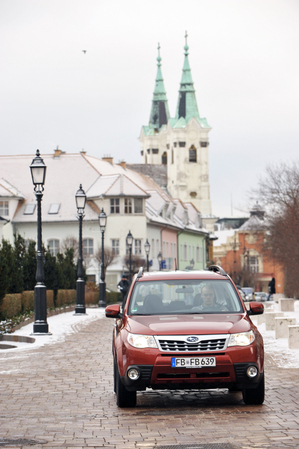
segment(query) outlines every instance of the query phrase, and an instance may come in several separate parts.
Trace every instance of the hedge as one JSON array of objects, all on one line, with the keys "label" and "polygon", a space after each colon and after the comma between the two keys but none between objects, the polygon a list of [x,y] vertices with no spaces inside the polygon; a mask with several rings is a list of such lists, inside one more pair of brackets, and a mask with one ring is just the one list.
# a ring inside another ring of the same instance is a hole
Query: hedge
[{"label": "hedge", "polygon": [[[34,291],[24,291],[23,293],[13,294],[6,294],[1,304],[0,313],[1,317],[5,320],[16,316],[23,313],[34,311]],[[52,290],[46,290],[47,300],[47,308],[52,309],[56,307],[62,307],[73,304],[76,304],[76,290],[58,290],[56,300],[54,304],[54,295]],[[85,302],[86,306],[91,305],[97,305],[99,300],[99,293],[96,291],[87,291],[85,294]],[[122,301],[121,293],[117,292],[107,292],[106,299],[107,304],[113,304]]]}]

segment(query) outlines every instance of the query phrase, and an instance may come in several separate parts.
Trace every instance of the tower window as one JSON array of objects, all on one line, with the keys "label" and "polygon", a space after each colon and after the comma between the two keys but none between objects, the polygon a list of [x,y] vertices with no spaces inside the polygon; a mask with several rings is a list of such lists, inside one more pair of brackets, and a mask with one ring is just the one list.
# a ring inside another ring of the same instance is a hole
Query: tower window
[{"label": "tower window", "polygon": [[8,216],[9,214],[9,202],[7,201],[0,201],[0,215],[4,216]]},{"label": "tower window", "polygon": [[159,153],[159,149],[152,149],[152,153],[154,154],[158,154]]},{"label": "tower window", "polygon": [[141,155],[142,157],[144,153],[142,149],[141,151]]},{"label": "tower window", "polygon": [[150,149],[147,149],[147,153],[149,154],[150,153]]},{"label": "tower window", "polygon": [[174,143],[174,147],[177,147],[177,143],[175,141]]},{"label": "tower window", "polygon": [[189,150],[189,162],[196,163],[197,161],[197,152],[195,147],[193,145]]},{"label": "tower window", "polygon": [[179,147],[185,147],[186,143],[187,142],[180,141],[179,143]]},{"label": "tower window", "polygon": [[207,147],[208,146],[208,142],[206,141],[201,141],[200,144],[201,147]]},{"label": "tower window", "polygon": [[132,214],[132,199],[130,198],[125,198],[125,211],[124,209],[125,214]]},{"label": "tower window", "polygon": [[162,163],[163,165],[167,165],[167,154],[165,151],[162,155]]}]

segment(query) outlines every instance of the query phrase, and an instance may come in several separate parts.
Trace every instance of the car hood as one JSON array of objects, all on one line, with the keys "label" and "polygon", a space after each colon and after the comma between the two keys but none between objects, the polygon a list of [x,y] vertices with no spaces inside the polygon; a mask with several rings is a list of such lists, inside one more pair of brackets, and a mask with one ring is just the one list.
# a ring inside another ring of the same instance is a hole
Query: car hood
[{"label": "car hood", "polygon": [[132,316],[128,317],[126,327],[128,331],[137,334],[160,335],[176,335],[199,334],[207,335],[208,334],[219,334],[236,333],[249,331],[252,325],[245,313],[243,314],[229,314],[183,315],[172,315]]}]

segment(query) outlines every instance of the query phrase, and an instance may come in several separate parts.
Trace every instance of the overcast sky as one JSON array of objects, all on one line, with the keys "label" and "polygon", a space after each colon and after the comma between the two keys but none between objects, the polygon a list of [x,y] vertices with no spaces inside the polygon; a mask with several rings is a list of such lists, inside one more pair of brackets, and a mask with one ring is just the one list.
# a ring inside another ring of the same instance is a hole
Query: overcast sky
[{"label": "overcast sky", "polygon": [[138,139],[142,125],[148,125],[156,71],[157,44],[161,45],[162,69],[171,117],[175,112],[184,58],[185,31],[188,30],[189,59],[196,93],[200,116],[206,117],[212,129],[210,133],[210,183],[213,214],[220,216],[242,215],[241,209],[249,209],[247,191],[256,185],[267,164],[297,160],[299,144],[298,126],[299,114],[299,0],[50,0],[0,0],[0,121],[0,154],[33,154],[38,147],[42,153],[52,153],[57,146],[68,153],[76,153],[84,149],[88,154],[101,157],[108,154],[114,157],[114,161],[140,162],[140,144]]}]

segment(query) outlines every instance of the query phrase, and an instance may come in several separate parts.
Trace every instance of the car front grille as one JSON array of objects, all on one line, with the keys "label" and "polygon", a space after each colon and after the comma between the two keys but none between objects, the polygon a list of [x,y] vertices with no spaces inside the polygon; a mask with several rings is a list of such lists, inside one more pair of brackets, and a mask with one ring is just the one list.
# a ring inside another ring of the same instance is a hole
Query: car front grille
[{"label": "car front grille", "polygon": [[195,343],[190,343],[187,341],[185,336],[179,337],[158,337],[159,344],[162,351],[173,352],[203,352],[223,350],[226,346],[227,336],[225,335],[220,337],[218,336],[206,336],[201,340]]}]

